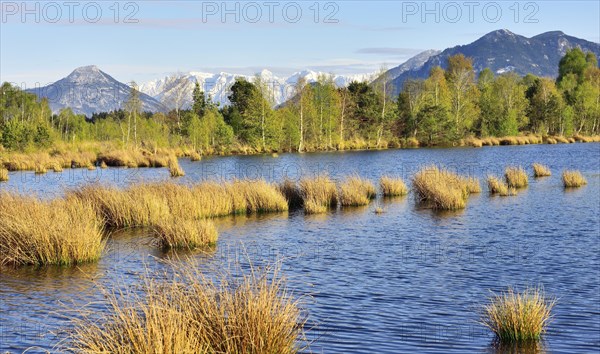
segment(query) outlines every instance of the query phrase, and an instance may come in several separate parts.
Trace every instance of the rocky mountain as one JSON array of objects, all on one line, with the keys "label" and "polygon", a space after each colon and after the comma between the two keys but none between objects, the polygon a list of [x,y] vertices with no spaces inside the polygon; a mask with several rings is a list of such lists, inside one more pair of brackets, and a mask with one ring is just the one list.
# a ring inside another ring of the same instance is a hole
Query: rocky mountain
[{"label": "rocky mountain", "polygon": [[[171,75],[164,78],[151,81],[141,85],[139,90],[163,103],[167,108],[172,109],[178,106],[182,108],[189,108],[192,102],[192,92],[197,82],[207,95],[211,97],[213,101],[222,105],[229,104],[228,96],[230,87],[234,84],[236,77],[242,77],[248,80],[253,80],[254,76],[243,75],[221,72],[217,74],[198,72],[190,72]],[[274,104],[278,105],[284,102],[294,94],[294,86],[299,79],[303,78],[309,83],[315,82],[322,73],[309,70],[300,71],[288,77],[278,77],[266,69],[257,74],[269,86]],[[356,75],[335,75],[333,79],[338,87],[347,86],[352,80],[361,81],[366,80],[370,81],[372,74],[360,74]]]},{"label": "rocky mountain", "polygon": [[[488,67],[497,74],[508,72],[514,72],[520,75],[533,74],[546,77],[556,77],[558,73],[558,63],[567,50],[578,47],[585,51],[592,51],[600,58],[600,44],[570,36],[558,31],[547,32],[530,38],[519,35],[504,29],[491,32],[471,43],[466,45],[461,45],[446,49],[440,53],[432,56],[421,66],[410,70],[405,70],[395,77],[392,82],[397,92],[401,89],[404,82],[409,79],[422,79],[427,77],[431,69],[436,66],[445,67],[448,57],[461,53],[473,59],[474,69],[478,72]],[[392,77],[396,72],[401,71],[399,66],[388,71]]]},{"label": "rocky mountain", "polygon": [[[131,87],[118,81],[95,66],[91,65],[77,68],[70,74],[66,77],[47,86],[26,90],[35,94],[39,97],[48,99],[51,110],[55,113],[66,107],[70,107],[75,114],[84,114],[88,117],[97,112],[110,111],[122,108],[130,93]],[[165,110],[165,108],[160,102],[149,96],[140,92],[140,97],[143,110],[153,112]]]}]

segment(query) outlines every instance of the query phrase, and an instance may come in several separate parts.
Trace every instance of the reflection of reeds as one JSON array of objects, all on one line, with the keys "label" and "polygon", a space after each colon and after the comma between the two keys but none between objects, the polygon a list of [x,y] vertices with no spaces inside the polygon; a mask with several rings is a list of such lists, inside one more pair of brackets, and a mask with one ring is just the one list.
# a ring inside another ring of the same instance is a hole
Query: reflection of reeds
[{"label": "reflection of reeds", "polygon": [[213,279],[203,274],[199,267],[189,260],[183,263],[170,263],[177,277],[169,276],[168,281],[156,280],[168,275],[144,274],[140,293],[138,289],[117,293],[105,289],[110,311],[99,314],[94,311],[79,310],[73,320],[75,328],[67,345],[76,352],[99,353],[296,353],[301,350],[305,320],[300,310],[300,304],[287,289],[285,279],[280,276],[277,270],[260,270],[252,268],[250,272],[242,273],[231,271]]},{"label": "reflection of reeds", "polygon": [[525,188],[528,184],[528,177],[526,171],[521,167],[515,167],[511,166],[506,168],[505,173],[505,179],[508,187],[517,188]]},{"label": "reflection of reeds", "polygon": [[367,205],[376,195],[376,190],[373,184],[369,181],[356,176],[351,176],[342,182],[340,186],[339,201],[342,206],[358,206]]},{"label": "reflection of reeds", "polygon": [[551,300],[546,298],[542,289],[536,288],[529,288],[519,294],[512,289],[494,296],[490,299],[490,303],[483,308],[482,323],[493,331],[501,342],[516,342],[539,339],[542,333],[544,333],[551,318],[551,312],[556,300]]},{"label": "reflection of reeds", "polygon": [[418,201],[434,209],[443,210],[452,210],[465,208],[470,189],[474,187],[473,183],[469,184],[467,179],[449,171],[435,166],[429,166],[416,173],[413,179],[413,187]]},{"label": "reflection of reeds", "polygon": [[408,189],[404,181],[400,178],[383,175],[380,179],[380,187],[384,196],[402,196],[408,194]]},{"label": "reflection of reeds", "polygon": [[563,184],[565,188],[577,188],[587,184],[587,181],[579,171],[571,171],[567,170],[563,172],[562,176]]},{"label": "reflection of reeds", "polygon": [[104,247],[102,239],[102,226],[90,204],[79,200],[69,199],[59,199],[52,201],[41,201],[35,198],[14,195],[3,193],[0,197],[0,264],[19,265],[31,264],[36,265],[68,265],[98,260]]},{"label": "reflection of reeds", "polygon": [[533,165],[534,177],[538,178],[541,177],[551,176],[551,172],[549,168],[546,166],[538,163],[534,163]]},{"label": "reflection of reeds", "polygon": [[305,178],[301,180],[299,184],[305,210],[307,214],[321,213],[326,212],[329,208],[337,206],[338,200],[338,192],[335,184],[328,176],[319,176],[312,178]]}]

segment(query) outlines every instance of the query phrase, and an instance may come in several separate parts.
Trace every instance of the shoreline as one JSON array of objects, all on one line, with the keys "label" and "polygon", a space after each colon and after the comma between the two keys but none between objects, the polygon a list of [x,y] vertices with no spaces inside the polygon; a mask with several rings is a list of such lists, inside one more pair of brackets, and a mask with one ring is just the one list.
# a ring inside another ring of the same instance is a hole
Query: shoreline
[{"label": "shoreline", "polygon": [[189,147],[163,148],[158,148],[152,151],[143,147],[119,147],[110,143],[85,143],[73,146],[66,145],[53,147],[45,151],[26,152],[10,151],[0,151],[0,182],[5,181],[1,176],[7,176],[7,172],[24,171],[33,171],[37,174],[43,174],[50,170],[60,173],[64,169],[86,168],[93,171],[97,168],[118,167],[136,168],[149,167],[169,167],[169,161],[173,158],[188,158],[192,161],[199,161],[204,157],[270,155],[275,158],[284,153],[294,153],[298,154],[355,151],[376,151],[396,149],[443,148],[480,148],[484,146],[496,146],[562,144],[600,142],[600,136],[581,136],[577,135],[572,137],[556,136],[525,135],[520,136],[477,138],[468,138],[449,144],[440,144],[424,145],[415,140],[408,139],[402,144],[390,144],[377,148],[365,147],[338,149],[308,149],[304,151],[260,151],[249,148],[233,148],[226,152],[207,152],[201,153]]}]

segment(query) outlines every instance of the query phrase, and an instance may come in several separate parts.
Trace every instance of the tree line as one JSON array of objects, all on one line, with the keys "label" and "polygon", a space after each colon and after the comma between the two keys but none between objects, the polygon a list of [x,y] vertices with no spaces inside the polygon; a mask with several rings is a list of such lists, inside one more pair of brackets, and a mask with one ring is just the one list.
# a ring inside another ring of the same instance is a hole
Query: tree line
[{"label": "tree line", "polygon": [[568,51],[559,63],[559,76],[555,79],[527,75],[523,77],[511,72],[496,75],[489,69],[485,69],[476,76],[471,59],[460,54],[450,57],[445,68],[435,66],[426,79],[406,81],[398,95],[394,97],[390,81],[384,73],[374,82],[352,82],[346,87],[337,87],[331,75],[321,75],[313,84],[301,79],[295,84],[292,99],[274,108],[274,99],[267,83],[258,75],[250,81],[239,77],[230,89],[229,104],[221,107],[213,102],[197,84],[192,94],[193,103],[189,109],[178,108],[167,113],[142,112],[139,95],[134,82],[127,102],[121,110],[95,114],[89,119],[66,108],[55,114],[51,113],[48,102],[7,83],[2,84],[0,98],[0,143],[5,149],[24,150],[47,148],[59,141],[73,143],[89,141],[116,142],[126,147],[155,146],[188,146],[202,153],[225,153],[242,149],[257,151],[304,151],[367,148],[398,147],[411,138],[425,145],[450,144],[466,137],[508,136],[529,133],[544,135],[598,135],[600,131],[600,71],[595,55],[576,48]]}]

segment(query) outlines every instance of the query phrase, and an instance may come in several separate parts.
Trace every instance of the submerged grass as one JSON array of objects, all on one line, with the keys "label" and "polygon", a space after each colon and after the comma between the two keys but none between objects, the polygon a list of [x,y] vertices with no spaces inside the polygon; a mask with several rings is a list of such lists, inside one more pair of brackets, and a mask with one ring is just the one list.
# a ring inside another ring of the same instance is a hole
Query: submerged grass
[{"label": "submerged grass", "polygon": [[102,238],[102,223],[98,219],[91,205],[83,201],[59,199],[52,201],[41,201],[36,198],[2,193],[0,197],[0,265],[36,265],[40,266],[49,265],[68,265],[96,261],[100,256],[104,248],[104,242]]},{"label": "submerged grass", "polygon": [[505,179],[508,186],[517,189],[526,187],[528,184],[528,176],[525,170],[521,167],[508,166],[505,170]]},{"label": "submerged grass", "polygon": [[351,176],[344,181],[340,186],[339,201],[342,206],[361,206],[369,204],[372,199],[376,197],[376,188],[371,182],[358,176]]},{"label": "submerged grass", "polygon": [[498,178],[494,176],[488,176],[487,179],[488,188],[491,195],[512,196],[516,195],[516,189],[508,186],[505,182]]},{"label": "submerged grass", "polygon": [[549,168],[546,166],[538,163],[534,163],[533,165],[534,177],[538,178],[540,177],[544,177],[551,176],[551,172]]},{"label": "submerged grass", "polygon": [[444,210],[451,210],[462,209],[466,207],[467,199],[470,192],[465,178],[444,169],[440,169],[436,166],[428,166],[416,173],[412,181],[417,201],[433,209]]},{"label": "submerged grass", "polygon": [[563,172],[562,176],[563,184],[565,188],[577,188],[587,184],[587,181],[579,171],[574,171],[576,170],[571,171],[567,170]]},{"label": "submerged grass", "polygon": [[520,293],[510,289],[498,295],[494,295],[490,300],[490,303],[483,308],[482,323],[493,331],[501,342],[518,342],[539,339],[542,333],[544,333],[551,318],[551,310],[555,304],[555,300],[546,298],[542,289],[538,288],[529,288]]},{"label": "submerged grass", "polygon": [[[109,310],[99,315],[92,310],[80,309],[73,320],[75,327],[67,343],[67,350],[82,353],[278,353],[285,354],[296,353],[303,349],[300,341],[304,340],[304,326],[306,319],[300,308],[300,302],[288,291],[285,279],[279,275],[278,270],[262,270],[251,267],[250,271],[229,271],[213,279],[206,276],[193,261],[171,264],[176,277],[165,274],[153,275],[145,272],[140,292],[133,290],[116,293],[105,289]],[[167,278],[169,281],[161,281],[156,278]]]},{"label": "submerged grass", "polygon": [[402,179],[398,177],[393,177],[385,175],[380,178],[379,184],[382,191],[383,196],[389,197],[394,196],[402,196],[408,194],[408,189],[406,185]]},{"label": "submerged grass", "polygon": [[338,192],[335,183],[327,176],[319,176],[311,178],[303,178],[299,184],[304,206],[305,213],[309,214],[322,213],[326,212],[328,209],[336,206],[338,202]]}]

